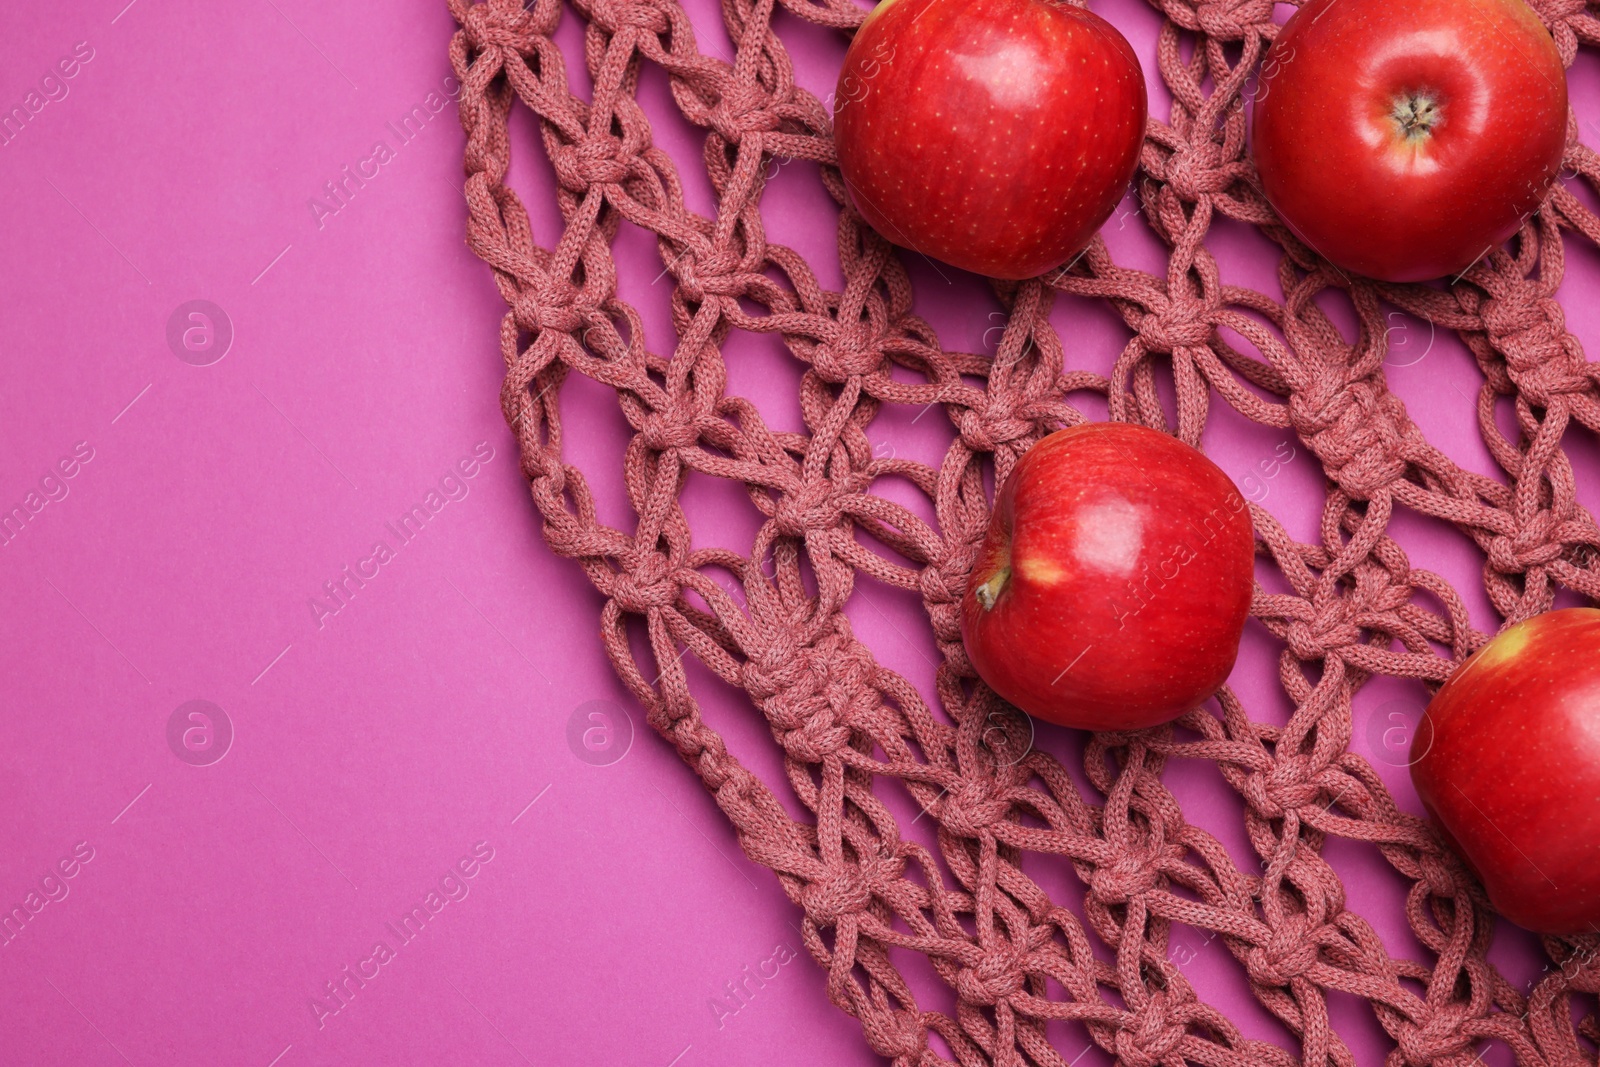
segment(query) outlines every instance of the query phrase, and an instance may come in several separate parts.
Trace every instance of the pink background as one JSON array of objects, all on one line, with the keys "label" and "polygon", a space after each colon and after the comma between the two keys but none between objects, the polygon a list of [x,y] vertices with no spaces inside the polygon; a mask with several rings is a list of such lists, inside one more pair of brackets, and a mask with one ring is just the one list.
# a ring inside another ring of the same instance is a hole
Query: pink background
[{"label": "pink background", "polygon": [[[0,330],[7,371],[0,394],[0,510],[30,515],[0,548],[0,911],[30,915],[0,937],[0,1064],[612,1063],[645,1067],[876,1062],[852,1021],[829,1004],[775,878],[745,859],[711,800],[625,698],[596,641],[599,599],[579,572],[544,549],[497,404],[499,296],[462,243],[461,131],[445,91],[450,20],[441,0],[332,5],[300,0],[97,0],[73,5],[7,4],[0,13],[0,110],[55,95],[0,147]],[[1429,437],[1462,464],[1493,473],[1468,413],[1479,377],[1463,346],[1395,313],[1391,381]],[[1314,536],[1322,475],[1300,445],[1218,406],[1206,439],[1210,453],[1303,539]],[[931,692],[933,641],[913,599],[863,581],[852,618],[883,661]],[[770,231],[837,281],[831,210],[811,166],[780,165],[766,202]],[[573,457],[596,477],[605,520],[628,522],[616,476],[625,426],[608,394],[582,382],[568,389]],[[1427,695],[1419,685],[1379,679],[1357,697],[1355,747],[1377,760],[1405,806],[1418,810],[1395,753]],[[916,262],[921,305],[949,348],[989,348],[1002,317],[977,280]],[[1326,852],[1395,953],[1418,952],[1401,918],[1402,885],[1370,850],[1335,841]],[[762,339],[730,342],[731,388],[756,398],[779,426],[797,425],[794,364]],[[1288,1041],[1250,998],[1225,948],[1180,934],[1173,957],[1254,1036]],[[1416,560],[1467,590],[1480,627],[1497,625],[1478,589],[1476,550],[1460,536],[1408,515],[1394,525]],[[654,242],[626,227],[618,242],[624,296],[645,310],[657,350],[671,347]],[[1235,798],[1210,766],[1177,766],[1168,775],[1191,815],[1246,853]],[[768,782],[782,780],[766,731],[741,695],[703,684],[708,716]],[[642,95],[699,211],[711,209],[696,137],[670,107],[662,74],[648,70]],[[196,698],[220,706],[235,735],[223,759],[197,767],[168,742],[174,709]],[[1064,302],[1057,311],[1074,365],[1106,369],[1127,333],[1104,307]],[[695,485],[686,496],[706,536],[747,550],[754,516],[729,487]],[[1273,642],[1254,624],[1234,680],[1258,717],[1283,717]],[[1276,293],[1274,256],[1253,232],[1219,223],[1212,239],[1232,281]],[[843,38],[780,16],[804,85],[823,96],[832,86]],[[938,411],[886,413],[875,428],[884,448],[934,459],[950,431]],[[1153,62],[1157,17],[1139,0],[1096,5],[1131,37],[1151,73],[1153,115],[1168,111]],[[387,529],[476,447],[493,457],[458,482],[412,542]],[[1596,256],[1570,245],[1566,309],[1580,338],[1595,332]],[[234,334],[225,355],[200,332],[169,346],[168,319],[197,298],[219,306]],[[556,232],[549,171],[522,127],[520,172],[542,241]],[[1161,250],[1126,209],[1106,229],[1121,262],[1160,270]],[[1365,1006],[1335,996],[1336,1020],[1364,1063],[1388,1048]],[[476,848],[482,859],[445,886],[422,933],[404,944],[389,929]],[[1539,970],[1531,937],[1503,931],[1495,958],[1523,983]],[[348,565],[370,576],[335,614],[309,606]],[[713,1],[690,2],[705,50],[728,54]],[[1586,504],[1599,505],[1593,440],[1572,439]],[[323,189],[347,166],[373,174],[334,213]],[[1600,93],[1591,59],[1573,73],[1574,98],[1587,116]],[[1073,761],[1078,738],[1042,729],[1037,742]],[[1069,1060],[1088,1045],[1081,1029],[1061,1026],[1056,1041]],[[404,141],[391,125],[419,105],[430,119]],[[93,57],[39,88],[79,41]],[[364,968],[371,977],[338,1002],[326,986]],[[569,11],[559,37],[573,57],[579,24]],[[1071,898],[1070,872],[1037,872]],[[393,558],[367,563],[381,539]],[[368,963],[381,939],[393,958]]]}]

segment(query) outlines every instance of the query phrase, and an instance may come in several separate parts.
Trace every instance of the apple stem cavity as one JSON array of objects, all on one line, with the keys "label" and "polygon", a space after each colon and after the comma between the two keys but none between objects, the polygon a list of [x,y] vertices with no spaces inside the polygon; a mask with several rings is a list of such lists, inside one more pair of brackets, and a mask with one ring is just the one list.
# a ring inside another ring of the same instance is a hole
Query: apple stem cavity
[{"label": "apple stem cavity", "polygon": [[1428,90],[1405,91],[1394,98],[1390,114],[1400,136],[1409,143],[1417,143],[1425,141],[1431,137],[1433,128],[1441,124],[1443,119],[1443,109],[1435,94]]},{"label": "apple stem cavity", "polygon": [[979,604],[985,611],[992,610],[1011,574],[1010,566],[1006,566],[999,569],[988,579],[977,587],[974,594]]}]

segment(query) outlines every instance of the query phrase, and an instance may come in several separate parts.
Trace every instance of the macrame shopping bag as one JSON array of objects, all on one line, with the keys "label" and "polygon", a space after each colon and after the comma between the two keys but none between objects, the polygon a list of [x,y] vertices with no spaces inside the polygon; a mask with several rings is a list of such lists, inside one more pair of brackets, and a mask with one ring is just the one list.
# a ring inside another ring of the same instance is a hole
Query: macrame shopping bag
[{"label": "macrame shopping bag", "polygon": [[[1244,92],[1276,30],[1268,0],[1160,0],[1159,69],[1175,103],[1149,130],[1138,181],[1144,221],[1170,252],[1165,278],[1117,266],[1099,240],[1066,271],[995,288],[1010,315],[995,356],[950,352],[912,311],[912,286],[894,251],[852,212],[834,164],[828,109],[795,83],[789,54],[773,30],[774,0],[723,0],[733,63],[702,53],[679,0],[573,0],[568,16],[582,19],[592,104],[574,96],[554,34],[563,0],[450,0],[466,147],[467,238],[504,295],[502,403],[552,551],[578,561],[604,598],[599,633],[619,675],[715,798],[747,852],[803,911],[805,946],[826,971],[830,996],[894,1064],[1066,1064],[1044,1035],[1047,1020],[1076,1020],[1124,1065],[1351,1065],[1355,1059],[1328,1022],[1330,991],[1363,998],[1393,1042],[1390,1064],[1470,1064],[1487,1038],[1527,1065],[1592,1063],[1600,938],[1545,938],[1551,969],[1525,997],[1487,961],[1493,919],[1481,890],[1424,823],[1401,812],[1370,765],[1350,750],[1352,693],[1376,674],[1437,683],[1485,639],[1448,583],[1413,564],[1386,531],[1397,507],[1455,525],[1483,550],[1485,592],[1509,621],[1549,609],[1558,588],[1600,598],[1600,529],[1579,503],[1563,442],[1575,424],[1600,432],[1598,378],[1556,304],[1565,239],[1600,240],[1600,221],[1562,184],[1516,239],[1445,288],[1377,285],[1333,270],[1282,227],[1256,189],[1245,148]],[[1114,419],[1147,423],[1196,445],[1213,403],[1298,435],[1328,477],[1319,543],[1297,543],[1263,507],[1252,506],[1260,559],[1284,594],[1257,591],[1252,613],[1281,643],[1281,680],[1294,712],[1283,728],[1255,722],[1230,690],[1169,728],[1091,738],[1084,769],[1101,800],[1091,807],[1053,756],[1030,748],[1028,725],[977,681],[961,645],[956,611],[988,512],[984,468],[1003,481],[1019,455],[1050,430],[1083,421],[1069,394],[1101,392]],[[1474,415],[1503,480],[1468,472],[1430,445],[1385,383],[1382,299],[1462,337],[1484,374]],[[584,474],[562,458],[561,385],[574,372],[611,387],[632,431],[622,472],[637,523],[631,532],[599,523]],[[773,158],[815,160],[838,209],[843,292],[824,291],[800,255],[765,238],[760,199]],[[938,646],[937,710],[854,636],[843,612],[859,574],[920,595]],[[746,691],[770,727],[807,820],[797,820],[701,719],[682,656]],[[1247,1037],[1167,960],[1174,922],[1214,934],[1241,965],[1256,997],[1298,1040],[1298,1055]],[[799,394],[805,433],[771,431],[753,403],[727,392],[722,347],[733,330],[776,335],[806,368]],[[1320,853],[1330,836],[1370,845],[1410,885],[1405,917],[1432,966],[1390,952]],[[635,92],[646,64],[664,70],[684,118],[705,131],[714,217],[686,208],[676,162],[655,145]],[[649,349],[640,315],[618,296],[611,243],[624,219],[653,233],[672,286],[673,349]],[[678,496],[689,471],[742,484],[764,519],[749,556],[696,545]],[[1252,856],[1236,856],[1186,818],[1160,776],[1169,760],[1209,760],[1241,798]],[[1070,369],[1048,316],[1057,293],[1107,300],[1133,332],[1109,379]],[[537,236],[508,181],[511,113],[530,110],[559,183],[560,232]],[[1203,239],[1217,215],[1255,225],[1281,248],[1281,300],[1225,282]],[[875,454],[865,430],[885,405],[941,406],[954,430],[941,467]],[[1581,0],[1535,0],[1567,64],[1600,33]],[[1081,915],[1056,901],[1021,870],[1028,853],[1066,860],[1085,886]],[[888,950],[919,952],[950,988],[953,1013],[920,1008]],[[882,797],[904,791],[938,823],[936,850],[907,839]],[[790,14],[847,32],[865,15],[851,0],[780,0]],[[1565,180],[1596,188],[1600,163],[1572,124]],[[933,523],[871,491],[892,476],[924,493]],[[1350,345],[1314,299],[1342,301],[1362,329]],[[1158,402],[1161,377],[1178,397],[1175,428]],[[637,661],[628,621],[647,632],[651,663]],[[1517,436],[1496,426],[1495,405],[1514,405]],[[1246,340],[1249,352],[1223,342],[1219,326]],[[711,572],[737,578],[736,597]]]}]

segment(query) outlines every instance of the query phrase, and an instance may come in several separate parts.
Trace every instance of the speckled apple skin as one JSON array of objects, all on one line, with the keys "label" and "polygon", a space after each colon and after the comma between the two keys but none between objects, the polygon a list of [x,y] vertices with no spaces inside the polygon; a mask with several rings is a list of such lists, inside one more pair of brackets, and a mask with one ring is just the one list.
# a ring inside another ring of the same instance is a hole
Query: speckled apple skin
[{"label": "speckled apple skin", "polygon": [[1514,923],[1543,934],[1593,933],[1600,928],[1600,609],[1574,608],[1545,613],[1506,629],[1459,667],[1430,703],[1412,744],[1412,778],[1420,799],[1451,844],[1479,876],[1495,908]]},{"label": "speckled apple skin", "polygon": [[845,57],[834,104],[838,162],[853,204],[887,240],[972,272],[1005,279],[1029,278],[1059,266],[1087,244],[1127,191],[1143,143],[1147,109],[1145,81],[1133,49],[1114,27],[1087,9],[1049,0],[884,0],[860,27]]},{"label": "speckled apple skin", "polygon": [[[1201,704],[1223,684],[1234,665],[1253,594],[1254,537],[1248,505],[1225,473],[1196,449],[1164,433],[1129,424],[1090,423],[1052,433],[1021,458],[1003,487],[961,605],[965,649],[982,679],[998,694],[1032,716],[1060,725],[1095,730],[1133,730],[1164,723]],[[979,602],[978,587],[1009,567],[1010,574],[990,608]]]},{"label": "speckled apple skin", "polygon": [[[1346,270],[1396,283],[1458,275],[1513,235],[1543,201],[1561,166],[1567,136],[1568,102],[1566,75],[1551,35],[1524,0],[1309,0],[1287,21],[1265,58],[1253,107],[1252,148],[1262,191],[1290,229],[1320,254]],[[1397,134],[1388,115],[1397,94],[1431,92],[1441,106],[1441,120],[1431,136],[1413,145]]]}]

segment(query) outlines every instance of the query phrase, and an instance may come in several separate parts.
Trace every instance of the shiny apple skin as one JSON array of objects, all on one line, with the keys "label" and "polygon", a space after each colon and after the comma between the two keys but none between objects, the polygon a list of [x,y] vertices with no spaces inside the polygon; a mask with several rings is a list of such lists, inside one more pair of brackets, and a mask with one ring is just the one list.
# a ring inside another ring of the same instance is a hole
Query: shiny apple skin
[{"label": "shiny apple skin", "polygon": [[[1386,281],[1407,282],[1456,275],[1516,232],[1522,220],[1538,207],[1562,163],[1568,112],[1566,76],[1551,36],[1523,0],[1311,0],[1286,22],[1264,60],[1253,116],[1252,145],[1263,193],[1287,225],[1321,255],[1344,269]],[[1442,121],[1420,147],[1405,146],[1387,114],[1396,93],[1430,88],[1440,95]]]},{"label": "shiny apple skin", "polygon": [[1085,9],[1052,0],[883,0],[860,27],[846,54],[835,98],[835,136],[840,168],[852,201],[868,223],[889,241],[977,273],[1008,280],[1033,277],[1060,265],[1086,245],[1126,192],[1137,163],[1146,124],[1146,90],[1141,68],[1129,44],[1112,25]]},{"label": "shiny apple skin", "polygon": [[1418,795],[1448,841],[1479,876],[1496,910],[1514,923],[1541,934],[1573,934],[1600,931],[1600,609],[1574,608],[1544,613],[1506,629],[1460,666],[1434,697],[1413,741],[1411,776]]},{"label": "shiny apple skin", "polygon": [[[1130,424],[1090,423],[1052,433],[1020,459],[1001,491],[962,605],[962,634],[969,657],[980,676],[998,694],[1031,716],[1060,725],[1095,730],[1136,729],[1167,722],[1202,703],[1224,683],[1234,663],[1253,594],[1254,539],[1248,506],[1226,474],[1200,452],[1166,434]],[[1007,567],[1011,569],[989,607],[984,607],[982,589]]]}]

